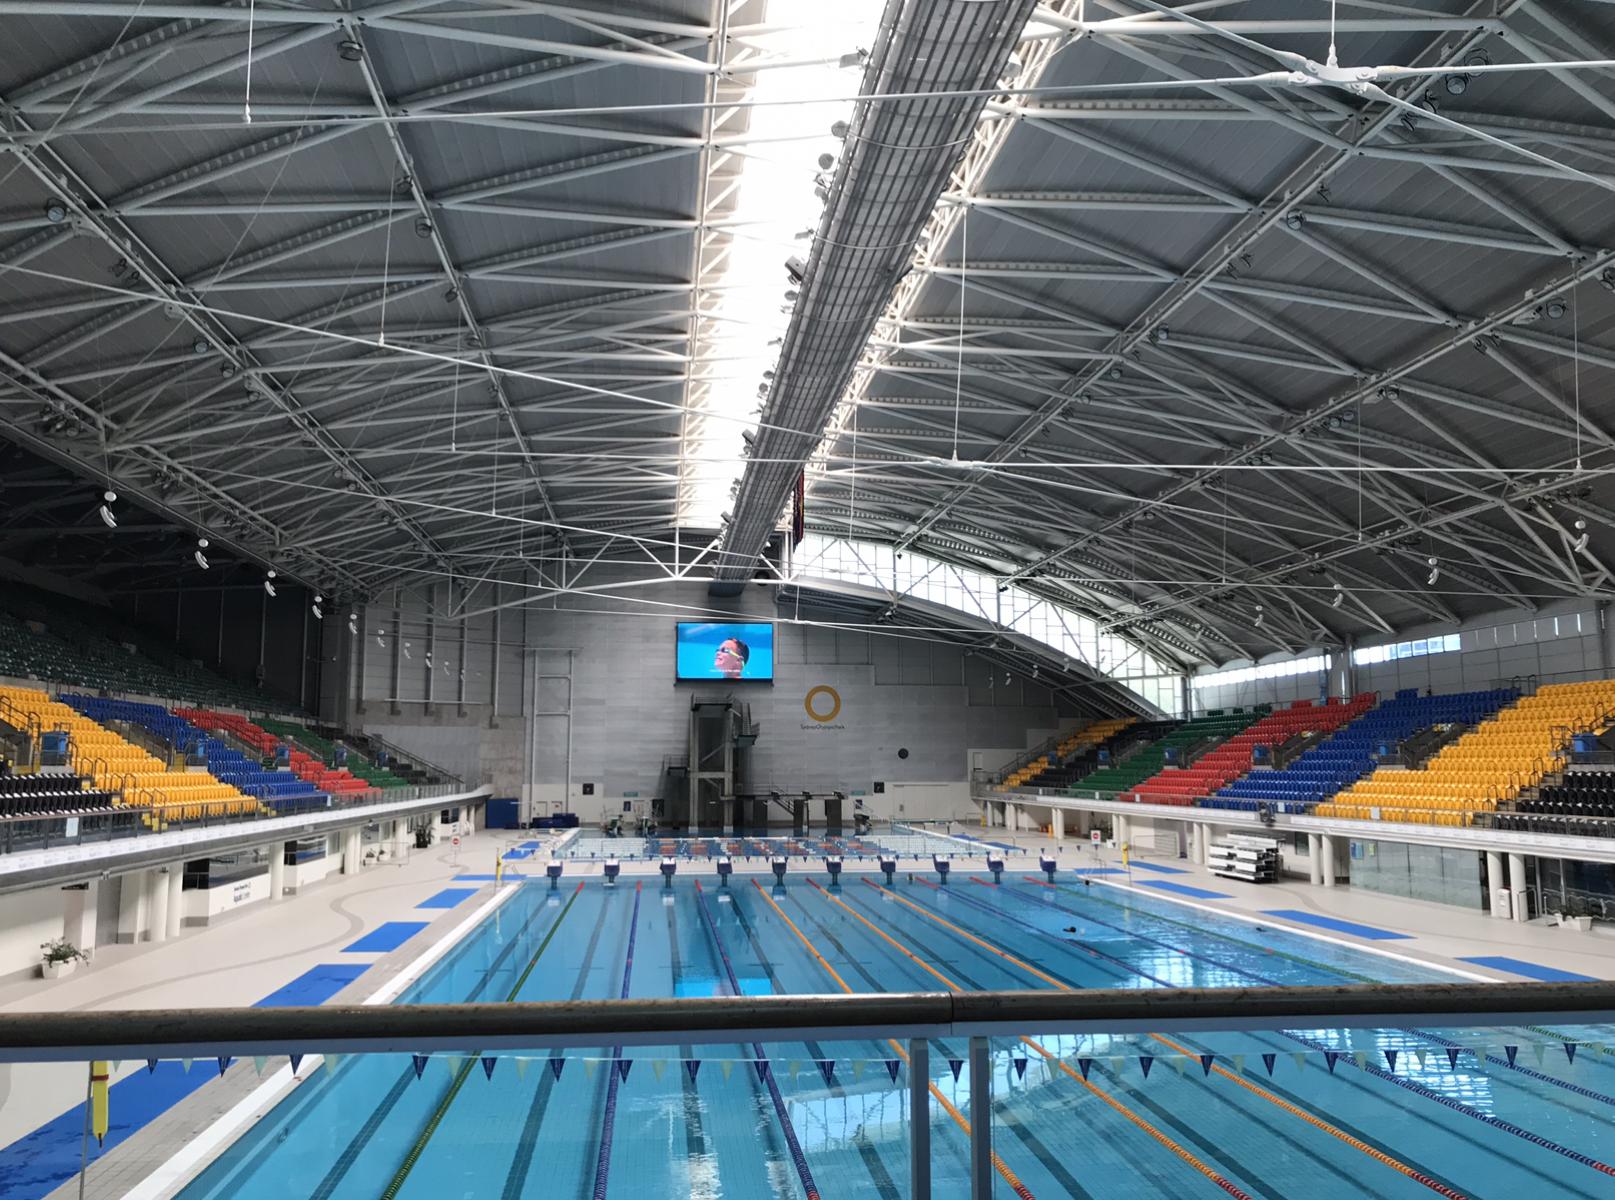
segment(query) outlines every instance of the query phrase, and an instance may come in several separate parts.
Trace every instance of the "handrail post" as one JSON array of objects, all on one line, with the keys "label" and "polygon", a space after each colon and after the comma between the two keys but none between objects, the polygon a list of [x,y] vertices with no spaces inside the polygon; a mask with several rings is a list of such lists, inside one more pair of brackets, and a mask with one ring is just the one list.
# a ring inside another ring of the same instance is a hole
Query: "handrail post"
[{"label": "handrail post", "polygon": [[930,1103],[929,1042],[923,1038],[912,1038],[908,1045],[909,1060],[911,1200],[931,1200]]},{"label": "handrail post", "polygon": [[971,1143],[971,1200],[993,1200],[992,1123],[992,1087],[989,1045],[987,1037],[972,1036],[969,1042],[969,1076]]}]

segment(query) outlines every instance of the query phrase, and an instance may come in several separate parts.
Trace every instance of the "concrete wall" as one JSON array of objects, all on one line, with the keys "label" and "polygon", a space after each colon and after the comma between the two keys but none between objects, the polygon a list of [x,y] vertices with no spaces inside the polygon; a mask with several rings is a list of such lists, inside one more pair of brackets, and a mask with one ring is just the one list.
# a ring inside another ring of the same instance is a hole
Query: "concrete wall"
[{"label": "concrete wall", "polygon": [[[1069,724],[1074,716],[1033,680],[995,670],[951,644],[880,627],[830,628],[775,611],[772,590],[754,586],[735,599],[712,599],[704,586],[663,579],[647,587],[644,572],[586,573],[581,586],[594,588],[519,607],[489,610],[521,595],[514,587],[484,587],[451,599],[445,586],[389,596],[365,609],[363,635],[353,647],[354,717],[362,727],[502,795],[528,795],[545,811],[569,807],[587,821],[620,810],[625,794],[657,795],[664,759],[685,757],[690,701],[734,694],[761,727],[744,790],[864,790],[868,807],[878,808],[872,785],[927,785],[904,800],[950,809],[961,802],[952,788],[968,781],[973,747],[993,747],[1000,761]],[[674,621],[682,617],[776,621],[776,681],[731,687],[674,682]],[[805,711],[806,694],[814,687],[833,687],[842,704],[835,720],[817,721]]]},{"label": "concrete wall", "polygon": [[[65,897],[60,888],[45,888],[40,890],[0,896],[0,978],[35,974],[42,957],[41,944],[63,936]],[[87,948],[81,940],[75,943],[82,949]]]},{"label": "concrete wall", "polygon": [[[1478,690],[1507,683],[1513,677],[1536,676],[1540,683],[1564,682],[1611,676],[1611,631],[1605,627],[1605,609],[1580,601],[1549,606],[1535,614],[1506,614],[1473,621],[1459,627],[1460,649],[1354,667],[1355,691],[1376,691],[1387,697],[1404,688],[1428,689],[1436,693]],[[1195,710],[1319,696],[1321,680],[1317,672],[1255,681],[1193,690]],[[1418,639],[1454,632],[1451,626],[1428,626],[1411,629],[1395,637],[1358,642],[1359,648]],[[1288,656],[1272,656],[1264,661],[1279,661]]]}]

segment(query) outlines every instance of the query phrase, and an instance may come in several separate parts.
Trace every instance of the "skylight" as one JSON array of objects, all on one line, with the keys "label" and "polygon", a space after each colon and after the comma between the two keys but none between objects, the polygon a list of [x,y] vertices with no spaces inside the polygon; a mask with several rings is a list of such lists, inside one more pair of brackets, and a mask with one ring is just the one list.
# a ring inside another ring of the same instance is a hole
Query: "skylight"
[{"label": "skylight", "polygon": [[744,468],[742,430],[756,430],[768,372],[774,367],[793,307],[790,295],[798,289],[787,273],[787,259],[807,261],[835,164],[821,168],[820,156],[838,157],[842,145],[830,130],[834,123],[851,119],[853,104],[826,102],[826,98],[856,95],[862,80],[862,51],[872,47],[882,6],[869,0],[770,0],[759,34],[744,29],[730,40],[726,76],[748,86],[730,89],[720,84],[720,94],[762,103],[746,110],[719,110],[711,120],[714,144],[708,152],[703,229],[695,297],[698,312],[680,449],[677,521],[685,528],[717,529]]}]

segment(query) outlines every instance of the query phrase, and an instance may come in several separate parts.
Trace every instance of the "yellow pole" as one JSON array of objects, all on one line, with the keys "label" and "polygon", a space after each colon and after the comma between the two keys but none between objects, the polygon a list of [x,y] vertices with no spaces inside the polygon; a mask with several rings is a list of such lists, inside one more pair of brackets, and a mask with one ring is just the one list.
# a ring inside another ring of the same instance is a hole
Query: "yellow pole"
[{"label": "yellow pole", "polygon": [[90,1091],[91,1127],[99,1145],[104,1144],[104,1138],[108,1130],[109,1120],[109,1091],[110,1063],[105,1060],[98,1060],[91,1063],[90,1070]]}]

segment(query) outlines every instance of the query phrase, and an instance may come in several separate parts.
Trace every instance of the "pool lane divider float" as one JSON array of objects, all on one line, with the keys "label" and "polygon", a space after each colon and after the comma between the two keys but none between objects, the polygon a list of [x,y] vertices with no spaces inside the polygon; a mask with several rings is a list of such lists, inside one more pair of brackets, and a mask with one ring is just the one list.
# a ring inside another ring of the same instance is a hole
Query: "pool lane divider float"
[{"label": "pool lane divider float", "polygon": [[[1426,1031],[1396,1028],[1410,1039],[1427,1041],[1448,1051],[1449,1065],[1455,1070],[1457,1054],[1468,1048],[1482,1066],[1488,1064],[1511,1070],[1566,1091],[1615,1107],[1615,1097],[1518,1063],[1511,1052],[1519,1047],[1505,1047],[1506,1059],[1487,1053],[1484,1047],[1476,1049]],[[1246,967],[1242,967],[1200,952],[1185,950],[1170,943],[1050,901],[1047,907],[1122,933],[1127,936],[1252,979],[1269,986],[1283,986],[1282,982]],[[1196,930],[1230,943],[1279,957],[1361,983],[1378,983],[1370,977],[1334,965],[1317,963],[1297,955],[1256,945],[1217,931]],[[1535,1026],[1521,1026],[1550,1038],[1563,1045],[1568,1061],[1574,1062],[1577,1043],[1560,1038],[1550,1030]],[[1132,909],[1089,893],[1085,899],[1111,905],[1132,916]],[[1146,918],[1193,929],[1185,923],[1153,913],[1145,913]],[[1031,876],[1023,876],[1023,881],[1045,889],[1051,886]],[[1054,891],[1073,891],[1055,886]]]},{"label": "pool lane divider float", "polygon": [[[1615,1176],[1615,1167],[1527,1130],[1503,1119],[1479,1111],[1454,1099],[1383,1069],[1365,1060],[1359,1062],[1354,1055],[1339,1052],[1335,1061],[1344,1059],[1368,1073],[1462,1114],[1605,1174]],[[1073,939],[1061,938],[1000,910],[955,892],[956,896],[981,909],[1045,937],[1080,945]],[[1084,947],[1092,955],[1112,962],[1129,972],[1168,988],[1176,988],[1174,984],[1104,952]],[[1334,1053],[1329,1047],[1289,1031],[1274,1031],[1281,1035],[1326,1055]],[[947,927],[950,923],[901,897],[894,897],[931,919]],[[1453,1193],[1443,1185],[1415,1175],[1409,1175],[1450,1197]],[[1232,1073],[1213,1068],[1244,1085],[1251,1086]],[[953,927],[963,936],[971,938],[975,936]],[[981,886],[990,887],[985,881],[976,880]],[[1150,1035],[1161,1041],[1160,1035]]]},{"label": "pool lane divider float", "polygon": [[[808,1200],[820,1200],[820,1195],[789,1116],[788,1110],[774,1078],[774,1074],[761,1044],[754,1042],[752,1046],[758,1075],[767,1088],[797,1175]],[[729,955],[712,916],[700,882],[695,881],[695,890],[698,908],[710,934],[728,980],[732,994],[738,997],[743,994]],[[605,1200],[605,1193],[598,1179],[594,1200]]]},{"label": "pool lane divider float", "polygon": [[[394,1200],[477,1064],[475,1056],[461,1065],[450,1087],[406,1155],[396,1172],[380,1194],[380,1200]],[[514,1001],[584,889],[584,884],[581,880],[543,938],[505,999],[506,1004]],[[415,1066],[418,1076],[423,1065],[422,1060],[417,1056]]]},{"label": "pool lane divider float", "polygon": [[[754,877],[752,882],[758,893],[770,906],[841,990],[848,995],[855,992]],[[1035,1200],[1034,1195],[994,1151],[990,1157],[994,1168],[1021,1200]],[[941,1091],[935,1083],[928,1081],[928,1091],[966,1136],[971,1134],[971,1124]],[[887,1039],[887,1043],[903,1062],[912,1068],[909,1055],[896,1039]],[[809,884],[817,890],[823,890],[815,881],[808,879]]]},{"label": "pool lane divider float", "polygon": [[[592,1195],[594,1200],[606,1200],[618,1094],[629,1065],[622,1060],[623,1046],[617,1045],[613,1049],[601,1126],[601,1130]],[[622,983],[619,998],[625,1000],[629,997],[642,895],[642,883],[636,883]]]}]

